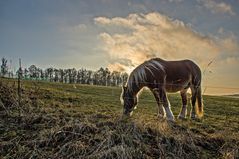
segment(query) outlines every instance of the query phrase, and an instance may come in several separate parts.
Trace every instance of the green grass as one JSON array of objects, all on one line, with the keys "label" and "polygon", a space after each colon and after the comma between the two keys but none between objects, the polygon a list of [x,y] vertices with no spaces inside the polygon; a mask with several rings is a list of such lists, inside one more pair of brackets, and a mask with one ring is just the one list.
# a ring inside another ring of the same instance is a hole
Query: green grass
[{"label": "green grass", "polygon": [[[89,138],[83,143],[81,136],[67,140],[67,144],[68,142],[78,141],[72,145],[79,147],[74,149],[74,153],[73,158],[77,158],[83,154],[77,151],[84,150],[85,157],[90,158],[119,158],[123,154],[123,158],[132,156],[138,158],[155,158],[159,157],[174,158],[208,158],[217,158],[238,157],[239,135],[239,98],[235,98],[219,96],[203,96],[204,102],[204,116],[202,120],[198,121],[190,120],[189,116],[186,120],[176,120],[175,124],[170,124],[157,118],[157,106],[152,94],[148,90],[144,90],[139,99],[138,109],[134,111],[133,117],[125,121],[121,121],[122,107],[120,100],[121,88],[83,85],[77,84],[67,84],[31,81],[23,81],[24,94],[27,96],[28,92],[34,92],[37,102],[45,110],[40,113],[46,121],[49,117],[55,124],[48,127],[45,122],[35,124],[31,124],[31,119],[26,119],[30,124],[31,127],[35,127],[37,131],[31,129],[26,131],[25,128],[14,129],[10,126],[7,130],[4,127],[7,121],[3,120],[5,122],[1,126],[2,143],[9,142],[21,135],[20,131],[27,133],[36,133],[34,138],[46,139],[46,132],[62,131],[62,128],[74,124],[68,131],[80,130],[74,127],[76,120],[86,124],[88,133],[92,136],[94,130],[98,132],[91,138],[97,139],[98,146],[95,145],[96,150],[90,154],[85,153],[91,150],[86,147],[90,145],[93,147]],[[24,147],[17,148],[15,154],[4,149],[4,145],[0,145],[0,149],[4,150],[2,156],[8,158],[14,157],[23,158],[24,154],[29,158],[24,146],[19,144]],[[181,107],[181,99],[179,94],[169,94],[169,99],[171,103],[174,115],[177,116]],[[45,146],[49,149],[43,151],[48,153],[43,158],[60,151],[54,146]],[[9,79],[1,79],[4,83],[13,84],[15,80]],[[69,157],[70,152],[65,151],[64,156],[62,153],[59,157]],[[66,146],[66,140],[62,139],[62,143],[57,144]],[[107,144],[114,148],[101,146]],[[188,112],[190,112],[190,104],[188,104]],[[141,145],[138,147],[132,146],[135,144]],[[32,135],[29,140],[34,140]],[[116,144],[118,139],[121,144]],[[30,147],[29,152],[33,153]],[[108,134],[111,138],[104,135]],[[37,158],[41,158],[37,154]]]}]

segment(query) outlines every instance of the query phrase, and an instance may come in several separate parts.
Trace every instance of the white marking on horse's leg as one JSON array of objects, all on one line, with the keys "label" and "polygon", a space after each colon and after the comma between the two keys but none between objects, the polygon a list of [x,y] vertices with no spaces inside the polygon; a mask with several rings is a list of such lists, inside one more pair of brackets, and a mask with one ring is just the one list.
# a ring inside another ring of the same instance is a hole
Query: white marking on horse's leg
[{"label": "white marking on horse's leg", "polygon": [[130,116],[134,115],[133,114],[133,111],[131,111],[129,115]]},{"label": "white marking on horse's leg", "polygon": [[182,104],[183,104],[180,112],[178,116],[179,119],[185,119],[187,115],[187,96],[186,92],[187,94],[187,89],[184,89],[180,91],[181,96],[182,100]]},{"label": "white marking on horse's leg", "polygon": [[163,104],[159,104],[158,107],[158,117],[161,118],[165,118],[166,117],[165,114],[166,116],[165,110],[163,106]]},{"label": "white marking on horse's leg", "polygon": [[192,95],[191,100],[191,104],[192,106],[190,115],[192,119],[195,119],[197,117],[196,114],[195,106],[196,102],[196,92],[194,91],[196,91],[194,87],[192,86],[191,88],[190,86]]},{"label": "white marking on horse's leg", "polygon": [[162,89],[159,89],[159,92],[160,100],[162,103],[166,113],[166,116],[167,120],[172,121],[174,121],[174,116],[171,110],[171,106],[169,100],[168,101],[166,90],[164,88],[160,88]]},{"label": "white marking on horse's leg", "polygon": [[174,121],[174,116],[171,110],[171,106],[168,100],[168,98],[166,103],[165,101],[166,105],[164,105],[165,110],[166,114],[167,120],[172,121]]},{"label": "white marking on horse's leg", "polygon": [[187,114],[187,106],[185,105],[183,105],[181,109],[181,111],[179,115],[178,116],[179,119],[185,119]]},{"label": "white marking on horse's leg", "polygon": [[196,114],[194,109],[192,109],[190,115],[191,118],[194,119],[196,118]]}]

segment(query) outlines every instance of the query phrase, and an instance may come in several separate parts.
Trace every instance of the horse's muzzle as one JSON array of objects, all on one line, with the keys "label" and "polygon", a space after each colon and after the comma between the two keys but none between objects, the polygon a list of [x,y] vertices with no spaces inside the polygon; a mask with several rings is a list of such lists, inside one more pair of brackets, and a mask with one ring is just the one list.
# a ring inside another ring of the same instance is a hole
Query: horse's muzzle
[{"label": "horse's muzzle", "polygon": [[124,108],[122,117],[125,117],[123,118],[127,117],[127,118],[131,116],[132,116],[133,112],[134,111],[130,111],[125,109]]}]

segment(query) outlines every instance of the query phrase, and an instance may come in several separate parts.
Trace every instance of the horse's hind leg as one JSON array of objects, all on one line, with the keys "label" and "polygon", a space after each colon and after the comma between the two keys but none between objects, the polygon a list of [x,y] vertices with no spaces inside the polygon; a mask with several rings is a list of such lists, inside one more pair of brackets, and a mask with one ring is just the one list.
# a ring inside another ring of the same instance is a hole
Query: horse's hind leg
[{"label": "horse's hind leg", "polygon": [[167,95],[165,89],[161,88],[160,90],[159,88],[159,92],[160,100],[163,104],[166,114],[166,116],[167,120],[172,121],[174,121],[174,116],[171,110],[170,102],[169,101],[167,97]]},{"label": "horse's hind leg", "polygon": [[179,119],[185,119],[187,115],[187,89],[184,89],[180,91],[181,96],[182,100],[182,104],[183,104],[180,112],[178,116]]},{"label": "horse's hind leg", "polygon": [[191,100],[191,104],[192,106],[190,115],[191,117],[191,119],[195,119],[196,117],[196,110],[195,106],[197,93],[196,88],[195,86],[192,86],[190,87],[192,95]]},{"label": "horse's hind leg", "polygon": [[164,118],[165,116],[165,110],[164,110],[162,102],[160,100],[159,94],[159,90],[160,89],[156,88],[152,90],[151,90],[154,96],[156,101],[157,101],[158,109],[158,117],[160,118]]}]

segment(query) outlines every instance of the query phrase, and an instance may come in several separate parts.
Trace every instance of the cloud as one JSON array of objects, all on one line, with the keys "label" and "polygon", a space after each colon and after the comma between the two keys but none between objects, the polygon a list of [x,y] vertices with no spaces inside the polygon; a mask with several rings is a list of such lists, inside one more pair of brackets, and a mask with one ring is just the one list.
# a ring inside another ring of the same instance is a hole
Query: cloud
[{"label": "cloud", "polygon": [[213,13],[226,13],[231,15],[235,15],[235,13],[232,9],[232,6],[223,2],[217,2],[213,0],[198,0],[198,2],[203,4],[204,7],[208,9]]},{"label": "cloud", "polygon": [[[235,56],[239,52],[238,43],[234,35],[228,36],[224,35],[223,38],[208,36],[204,35],[193,30],[190,24],[186,24],[182,21],[172,19],[166,16],[156,12],[152,13],[144,14],[131,14],[124,18],[122,17],[116,17],[112,18],[100,17],[95,18],[95,22],[106,27],[112,27],[127,28],[131,30],[130,32],[103,32],[99,34],[99,38],[103,43],[101,46],[104,51],[110,58],[109,62],[111,67],[115,64],[121,68],[127,69],[131,69],[146,60],[155,57],[159,57],[170,60],[183,59],[187,58],[192,59],[202,66],[206,66],[210,60],[216,57],[231,56]],[[122,61],[128,61],[129,65]]]},{"label": "cloud", "polygon": [[[191,59],[200,65],[202,71],[204,72],[203,77],[203,86],[213,86],[234,87],[238,85],[239,76],[237,75],[239,64],[239,43],[237,38],[233,32],[226,30],[222,27],[220,25],[216,35],[205,35],[194,30],[191,25],[179,20],[170,18],[157,12],[153,12],[146,14],[131,14],[126,17],[113,17],[115,18],[99,17],[95,18],[95,23],[105,28],[103,29],[108,31],[99,33],[98,37],[101,42],[100,46],[109,64],[108,66],[111,71],[125,71],[129,73],[138,65],[146,60],[154,57],[158,57],[169,60]],[[226,90],[207,88],[206,93],[210,94],[227,93],[236,93],[231,90]],[[118,28],[114,30],[107,28]],[[210,67],[207,66],[211,62]]]}]

